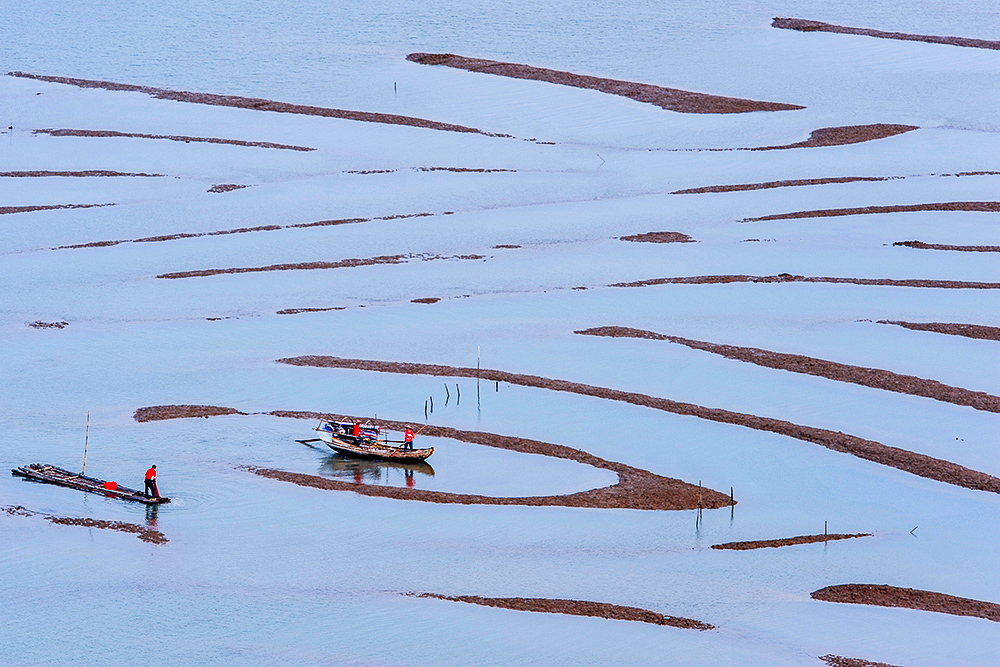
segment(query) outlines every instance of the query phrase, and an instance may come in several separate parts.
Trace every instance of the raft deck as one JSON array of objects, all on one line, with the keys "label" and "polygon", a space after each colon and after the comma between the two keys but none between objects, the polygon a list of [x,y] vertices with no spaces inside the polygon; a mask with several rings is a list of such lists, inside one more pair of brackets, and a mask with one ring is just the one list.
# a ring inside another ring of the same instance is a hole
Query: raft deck
[{"label": "raft deck", "polygon": [[170,498],[162,497],[146,497],[141,491],[119,485],[114,489],[107,489],[105,480],[90,477],[75,473],[50,465],[36,463],[10,470],[13,475],[44,483],[48,483],[89,492],[98,493],[111,497],[153,505],[170,502]]}]

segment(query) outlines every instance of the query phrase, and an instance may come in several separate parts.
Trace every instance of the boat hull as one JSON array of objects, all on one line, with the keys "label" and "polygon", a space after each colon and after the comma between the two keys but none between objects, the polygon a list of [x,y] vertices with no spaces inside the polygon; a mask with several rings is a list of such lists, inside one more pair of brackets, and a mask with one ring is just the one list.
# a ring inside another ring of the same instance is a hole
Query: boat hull
[{"label": "boat hull", "polygon": [[423,461],[433,454],[434,448],[414,449],[407,449],[364,442],[353,443],[335,436],[329,436],[321,440],[330,448],[340,454],[361,458],[391,461]]}]

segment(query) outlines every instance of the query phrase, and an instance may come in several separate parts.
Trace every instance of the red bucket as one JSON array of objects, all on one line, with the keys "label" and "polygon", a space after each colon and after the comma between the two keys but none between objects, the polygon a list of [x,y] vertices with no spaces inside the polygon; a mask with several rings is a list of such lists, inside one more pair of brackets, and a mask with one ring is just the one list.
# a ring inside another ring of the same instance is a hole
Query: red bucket
[{"label": "red bucket", "polygon": [[106,481],[103,486],[107,490],[116,491],[118,487],[117,482],[113,481]]}]

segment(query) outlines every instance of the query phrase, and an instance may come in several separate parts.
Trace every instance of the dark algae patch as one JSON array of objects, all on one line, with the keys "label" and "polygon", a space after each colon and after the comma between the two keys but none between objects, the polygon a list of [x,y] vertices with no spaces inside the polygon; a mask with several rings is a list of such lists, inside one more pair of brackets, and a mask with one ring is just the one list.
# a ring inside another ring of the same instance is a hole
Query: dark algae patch
[{"label": "dark algae patch", "polygon": [[415,597],[460,602],[504,609],[542,613],[555,613],[648,623],[701,631],[715,629],[713,625],[692,619],[665,615],[641,608],[589,601],[542,598],[497,598],[474,596],[450,596],[432,593],[410,594]]}]

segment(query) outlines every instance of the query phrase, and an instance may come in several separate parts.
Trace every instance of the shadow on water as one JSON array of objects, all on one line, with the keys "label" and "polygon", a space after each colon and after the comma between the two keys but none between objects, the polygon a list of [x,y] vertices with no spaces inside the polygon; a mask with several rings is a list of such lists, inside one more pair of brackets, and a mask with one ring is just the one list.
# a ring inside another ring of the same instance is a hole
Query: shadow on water
[{"label": "shadow on water", "polygon": [[146,505],[145,511],[147,527],[154,529],[157,528],[158,522],[158,517],[159,505]]},{"label": "shadow on water", "polygon": [[404,483],[408,487],[414,487],[420,475],[433,478],[435,473],[432,466],[424,461],[407,463],[353,458],[339,455],[330,455],[322,463],[319,470],[320,475],[340,480],[347,480],[359,484],[368,484],[394,486]]}]

